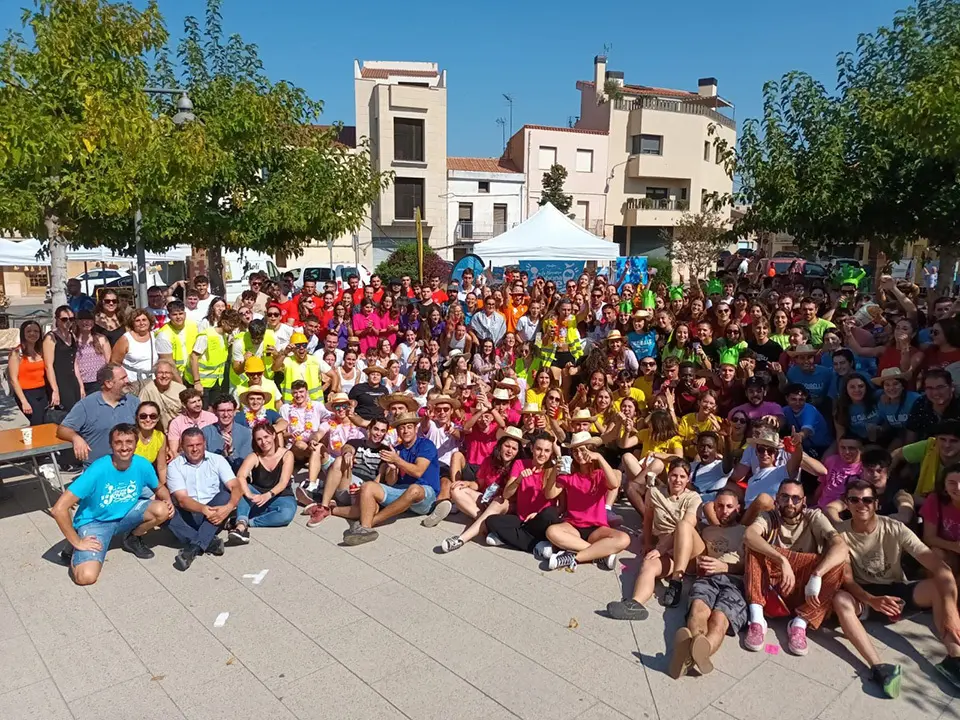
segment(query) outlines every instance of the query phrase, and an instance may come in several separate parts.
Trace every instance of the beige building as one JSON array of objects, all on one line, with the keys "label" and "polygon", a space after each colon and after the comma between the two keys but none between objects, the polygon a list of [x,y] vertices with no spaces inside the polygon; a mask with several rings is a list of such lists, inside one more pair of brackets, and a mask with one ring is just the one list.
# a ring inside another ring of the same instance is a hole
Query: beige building
[{"label": "beige building", "polygon": [[722,153],[718,156],[716,141],[721,139],[732,151],[736,142],[736,121],[719,111],[732,108],[731,104],[718,95],[716,78],[699,79],[697,92],[625,84],[623,72],[607,70],[605,56],[596,56],[593,80],[576,82],[581,95],[580,117],[574,129],[604,134],[607,141],[604,187],[606,191],[605,234],[617,242],[623,255],[661,256],[667,251],[660,231],[673,227],[684,211],[699,212],[713,194],[722,195],[732,191],[732,179],[727,175]]}]

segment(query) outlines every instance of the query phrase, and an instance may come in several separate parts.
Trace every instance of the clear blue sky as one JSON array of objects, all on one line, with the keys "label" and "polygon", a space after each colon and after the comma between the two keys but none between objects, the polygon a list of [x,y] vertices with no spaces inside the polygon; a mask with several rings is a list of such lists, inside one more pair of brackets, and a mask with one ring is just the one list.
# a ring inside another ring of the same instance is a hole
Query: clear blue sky
[{"label": "clear blue sky", "polygon": [[[625,82],[695,90],[698,77],[716,76],[720,94],[735,104],[737,121],[760,114],[762,83],[795,69],[806,71],[833,88],[837,52],[854,49],[857,35],[890,23],[896,10],[909,4],[908,0],[744,0],[728,3],[704,0],[662,3],[610,0],[604,3],[557,0],[550,3],[495,0],[473,3],[426,0],[400,3],[376,0],[354,3],[333,3],[314,0],[225,0],[224,23],[226,33],[240,32],[246,42],[257,43],[269,77],[292,81],[325,102],[324,122],[354,123],[353,59],[436,61],[448,74],[448,154],[497,157],[501,150],[501,131],[495,119],[508,116],[502,92],[514,95],[513,128],[526,124],[563,125],[580,111],[575,81],[592,77],[593,57],[610,44],[608,69],[625,71]],[[170,32],[178,36],[185,14],[203,16],[204,0],[159,0]],[[1,0],[0,26],[19,28],[20,8],[32,0]]]}]

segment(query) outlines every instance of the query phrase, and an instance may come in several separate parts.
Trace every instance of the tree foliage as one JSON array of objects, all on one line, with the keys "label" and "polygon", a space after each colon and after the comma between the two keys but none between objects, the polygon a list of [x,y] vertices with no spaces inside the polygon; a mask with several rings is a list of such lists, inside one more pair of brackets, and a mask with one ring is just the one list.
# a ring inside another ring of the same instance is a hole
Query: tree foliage
[{"label": "tree foliage", "polygon": [[563,192],[564,184],[569,173],[564,166],[556,163],[543,175],[542,182],[543,191],[539,202],[540,206],[550,203],[563,214],[567,214],[572,206],[573,196]]},{"label": "tree foliage", "polygon": [[690,279],[706,278],[710,270],[714,268],[719,255],[729,244],[728,232],[721,214],[710,212],[684,213],[674,228],[662,230],[662,237],[669,245],[668,256],[673,263],[685,266],[688,270]]},{"label": "tree foliage", "polygon": [[[415,281],[419,280],[419,267],[418,248],[416,242],[405,242],[400,244],[390,256],[376,267],[375,273],[381,276],[385,281],[401,278],[406,275],[410,277]],[[424,247],[423,275],[424,281],[437,275],[443,283],[449,278],[451,271],[450,264],[429,248]]]},{"label": "tree foliage", "polygon": [[735,164],[742,185],[734,200],[749,206],[739,231],[791,232],[806,252],[828,251],[831,246],[868,240],[898,258],[905,243],[924,237],[947,255],[954,252],[960,221],[960,97],[960,0],[920,0],[912,7],[897,14],[890,26],[859,36],[855,51],[840,54],[837,61],[838,82],[834,93],[803,72],[792,72],[764,86],[763,118],[744,123]]}]

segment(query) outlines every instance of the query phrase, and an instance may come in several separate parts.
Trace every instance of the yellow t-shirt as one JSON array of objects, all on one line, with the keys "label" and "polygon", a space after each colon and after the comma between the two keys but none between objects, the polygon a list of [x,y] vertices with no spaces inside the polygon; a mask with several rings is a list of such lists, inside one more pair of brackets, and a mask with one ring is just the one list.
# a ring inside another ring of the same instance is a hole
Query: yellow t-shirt
[{"label": "yellow t-shirt", "polygon": [[681,436],[675,436],[664,441],[656,443],[651,441],[650,432],[649,428],[645,428],[638,433],[638,438],[642,447],[642,454],[646,455],[652,452],[657,452],[682,457],[683,453]]},{"label": "yellow t-shirt", "polygon": [[[629,389],[628,396],[634,399],[637,403],[641,412],[645,411],[646,407],[646,397],[645,392],[635,385]],[[620,397],[616,397],[613,401],[613,407],[616,411],[620,411],[622,400],[626,398]]]},{"label": "yellow t-shirt", "polygon": [[539,391],[533,388],[526,389],[525,402],[529,404],[531,403],[535,404],[538,408],[542,408],[543,400],[547,391]]},{"label": "yellow t-shirt", "polygon": [[633,382],[633,387],[640,390],[644,395],[645,398],[652,398],[654,394],[653,391],[653,376],[648,377],[640,376]]},{"label": "yellow t-shirt", "polygon": [[152,464],[156,461],[160,451],[164,448],[166,441],[165,435],[158,430],[154,430],[149,442],[145,443],[139,433],[135,454],[145,458]]},{"label": "yellow t-shirt", "polygon": [[[709,417],[703,421],[698,421],[696,411],[685,415],[681,418],[678,427],[678,433],[685,444],[695,443],[697,437],[701,432],[712,430],[713,426]],[[688,459],[693,459],[696,455],[696,447],[688,447],[686,453]]]}]

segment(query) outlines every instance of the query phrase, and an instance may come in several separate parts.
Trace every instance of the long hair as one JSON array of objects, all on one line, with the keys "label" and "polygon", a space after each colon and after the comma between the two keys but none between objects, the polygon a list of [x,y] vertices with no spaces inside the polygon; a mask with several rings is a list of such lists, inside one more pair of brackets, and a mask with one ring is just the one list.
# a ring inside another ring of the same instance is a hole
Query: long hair
[{"label": "long hair", "polygon": [[165,431],[162,420],[162,413],[159,404],[153,401],[146,400],[139,403],[136,411],[135,420],[138,436],[140,431],[139,422],[139,412],[145,407],[152,407],[157,413],[158,417],[155,430],[163,434]]},{"label": "long hair", "polygon": [[503,487],[505,483],[509,480],[509,474],[514,462],[520,457],[520,452],[512,461],[504,461],[502,455],[502,447],[506,441],[511,440],[518,443],[522,450],[522,444],[515,438],[508,436],[503,436],[498,440],[494,449],[490,457],[493,468],[497,473],[497,478],[496,483]]},{"label": "long hair", "polygon": [[876,407],[876,398],[871,386],[871,381],[861,374],[856,372],[852,372],[843,379],[842,386],[839,393],[835,415],[837,422],[843,426],[849,428],[850,422],[850,407],[854,404],[850,398],[847,389],[850,380],[859,379],[866,385],[866,391],[862,403],[865,410],[865,414],[870,414]]},{"label": "long hair", "polygon": [[651,440],[655,443],[663,442],[671,439],[678,434],[677,428],[671,416],[667,411],[658,410],[651,413],[649,420],[650,434]]},{"label": "long hair", "polygon": [[38,331],[38,338],[34,345],[33,350],[34,354],[42,356],[42,350],[43,332],[41,327],[38,322],[32,320],[28,320],[21,323],[19,334],[21,351],[26,350],[27,346],[26,335],[26,329],[31,326],[35,326]]}]

